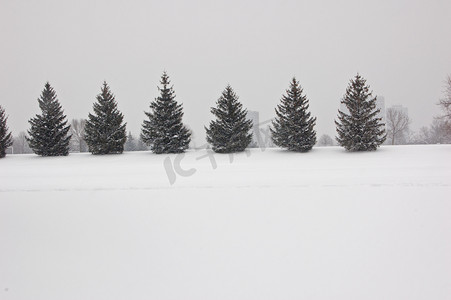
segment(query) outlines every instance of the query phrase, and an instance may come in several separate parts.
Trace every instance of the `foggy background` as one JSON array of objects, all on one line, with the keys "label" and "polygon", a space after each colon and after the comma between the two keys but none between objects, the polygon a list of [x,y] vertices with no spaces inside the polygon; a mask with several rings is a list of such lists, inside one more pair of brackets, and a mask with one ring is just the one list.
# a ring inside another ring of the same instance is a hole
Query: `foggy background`
[{"label": "foggy background", "polygon": [[29,128],[28,119],[40,112],[37,100],[47,80],[54,87],[68,119],[87,117],[104,80],[110,85],[127,123],[127,130],[138,136],[150,102],[158,95],[157,85],[164,69],[169,74],[179,101],[184,105],[184,122],[193,130],[196,144],[205,142],[205,126],[212,117],[210,110],[227,84],[231,84],[246,109],[260,111],[260,122],[274,117],[274,110],[293,76],[297,77],[310,101],[311,114],[317,117],[316,133],[335,136],[335,120],[340,99],[344,93],[350,79],[359,71],[376,95],[384,96],[386,108],[397,103],[408,107],[413,130],[430,124],[434,115],[439,113],[437,102],[442,95],[445,78],[451,71],[451,1],[255,1],[56,1],[50,0],[34,1],[0,0],[0,103],[9,115],[8,124],[14,135]]}]

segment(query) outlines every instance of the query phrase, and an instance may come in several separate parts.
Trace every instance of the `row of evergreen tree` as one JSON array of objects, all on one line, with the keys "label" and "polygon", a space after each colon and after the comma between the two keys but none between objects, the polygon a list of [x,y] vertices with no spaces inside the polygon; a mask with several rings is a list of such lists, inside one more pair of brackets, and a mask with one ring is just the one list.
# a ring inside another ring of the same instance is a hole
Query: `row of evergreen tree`
[{"label": "row of evergreen tree", "polygon": [[[350,151],[361,151],[376,150],[384,141],[386,137],[384,126],[376,108],[376,100],[363,78],[358,74],[350,82],[342,101],[348,111],[338,111],[338,118],[335,122],[337,127],[337,143]],[[145,113],[147,119],[143,121],[140,139],[155,153],[181,153],[187,149],[191,139],[191,132],[183,123],[183,107],[175,99],[175,93],[166,72],[161,77],[158,97],[150,103],[150,111]],[[280,103],[275,110],[276,116],[270,129],[274,144],[291,151],[304,152],[311,150],[316,142],[315,119],[309,111],[309,102],[299,82],[294,77]],[[208,141],[216,153],[229,153],[243,151],[252,142],[252,121],[247,118],[247,110],[244,109],[232,87],[228,85],[211,111],[215,117],[205,129]],[[68,155],[71,136],[69,132],[70,127],[54,90],[47,81],[38,101],[42,113],[28,120],[31,126],[27,140],[34,153],[44,156],[55,156]],[[89,114],[85,126],[84,139],[91,153],[97,154],[122,153],[127,139],[123,113],[118,110],[115,98],[105,81],[93,107],[93,113]],[[7,118],[4,110],[0,106],[0,157],[4,157],[6,149],[12,144],[12,137],[6,125]]]}]

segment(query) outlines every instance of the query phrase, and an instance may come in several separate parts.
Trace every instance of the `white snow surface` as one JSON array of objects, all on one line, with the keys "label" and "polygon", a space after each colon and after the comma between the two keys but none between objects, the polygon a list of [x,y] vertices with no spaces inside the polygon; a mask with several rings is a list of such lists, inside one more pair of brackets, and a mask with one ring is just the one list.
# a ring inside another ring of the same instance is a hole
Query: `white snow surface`
[{"label": "white snow surface", "polygon": [[[214,154],[205,150],[189,151],[184,155],[156,155],[149,152],[130,152],[119,155],[96,156],[89,154],[71,154],[67,157],[40,157],[33,155],[9,155],[0,162],[0,299],[22,300],[135,299],[383,299],[451,299],[451,145],[428,146],[385,146],[374,152],[349,153],[338,147],[314,148],[310,153],[293,153],[276,149],[255,149],[231,156],[226,154]],[[179,161],[173,170],[173,160]]]}]

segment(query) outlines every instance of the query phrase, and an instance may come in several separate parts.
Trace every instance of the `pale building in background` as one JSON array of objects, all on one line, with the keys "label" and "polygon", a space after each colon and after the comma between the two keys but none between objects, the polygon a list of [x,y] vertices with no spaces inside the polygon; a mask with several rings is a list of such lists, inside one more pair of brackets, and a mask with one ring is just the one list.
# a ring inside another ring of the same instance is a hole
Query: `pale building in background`
[{"label": "pale building in background", "polygon": [[408,108],[401,105],[394,105],[390,107],[390,108],[398,111],[408,116]]},{"label": "pale building in background", "polygon": [[260,121],[259,118],[259,112],[257,111],[252,111],[248,110],[247,113],[247,118],[251,120],[252,120],[253,124],[252,131],[252,141],[250,145],[251,148],[256,148],[261,146],[261,138],[259,126]]},{"label": "pale building in background", "polygon": [[253,136],[251,144],[248,146],[251,148],[262,148],[262,149],[271,147],[275,147],[271,139],[270,127],[273,119],[261,121],[260,120],[258,111],[250,111],[248,110],[247,114],[247,118],[252,120],[253,124],[252,132]]}]

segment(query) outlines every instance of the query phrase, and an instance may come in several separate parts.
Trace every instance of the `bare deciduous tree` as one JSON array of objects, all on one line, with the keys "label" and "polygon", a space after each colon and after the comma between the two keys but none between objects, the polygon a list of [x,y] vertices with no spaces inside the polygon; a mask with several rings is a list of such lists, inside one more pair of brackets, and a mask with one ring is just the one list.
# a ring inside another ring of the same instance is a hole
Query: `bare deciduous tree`
[{"label": "bare deciduous tree", "polygon": [[334,141],[329,135],[325,134],[323,134],[319,139],[317,143],[317,146],[323,146],[321,147],[328,146],[332,146],[334,145]]},{"label": "bare deciduous tree", "polygon": [[391,140],[391,144],[394,145],[396,140],[398,140],[402,138],[408,129],[410,122],[408,115],[402,111],[397,109],[392,108],[388,108],[386,114],[386,124],[388,129],[387,136]]},{"label": "bare deciduous tree", "polygon": [[19,133],[18,136],[14,137],[13,142],[13,150],[14,154],[25,154],[32,153],[32,151],[28,144],[27,140],[26,139],[26,133],[22,131],[22,132]]},{"label": "bare deciduous tree", "polygon": [[430,136],[430,143],[433,144],[446,144],[451,142],[451,136],[449,130],[449,123],[444,120],[440,119],[435,119],[432,123],[429,130]]},{"label": "bare deciduous tree", "polygon": [[87,145],[84,139],[84,132],[86,120],[84,119],[72,119],[71,124],[71,132],[72,136],[71,141],[71,149],[72,151],[85,152],[87,151]]},{"label": "bare deciduous tree", "polygon": [[431,136],[430,129],[426,126],[424,126],[419,129],[419,130],[415,135],[412,142],[414,143],[412,144],[430,144],[431,142]]},{"label": "bare deciduous tree", "polygon": [[444,98],[440,100],[438,104],[441,108],[443,112],[443,115],[437,118],[444,120],[444,129],[445,129],[448,136],[451,137],[451,75],[446,78],[447,79],[445,83]]},{"label": "bare deciduous tree", "polygon": [[451,121],[451,75],[446,79],[445,89],[444,93],[445,97],[439,101],[439,104],[442,109],[444,112],[444,113],[443,117],[447,119],[447,121]]},{"label": "bare deciduous tree", "polygon": [[439,118],[435,118],[432,123],[429,127],[424,126],[420,128],[418,132],[413,139],[413,143],[420,144],[447,144],[451,143],[451,137],[447,130],[447,123],[443,119]]}]

